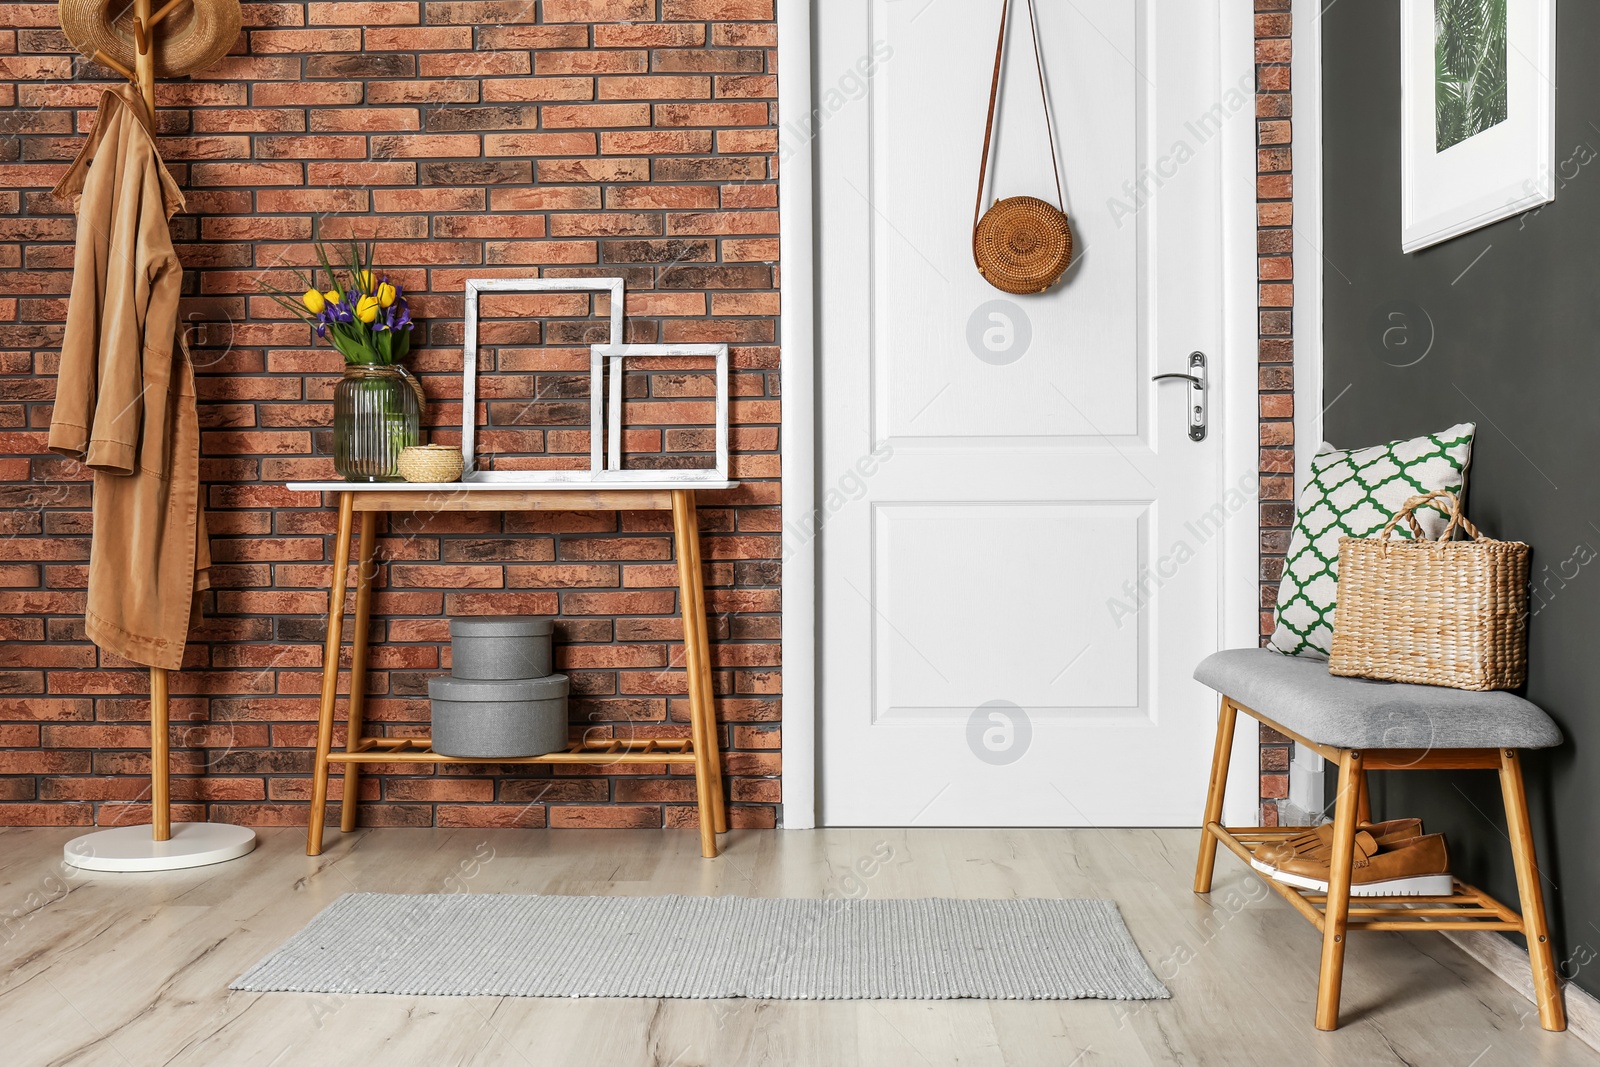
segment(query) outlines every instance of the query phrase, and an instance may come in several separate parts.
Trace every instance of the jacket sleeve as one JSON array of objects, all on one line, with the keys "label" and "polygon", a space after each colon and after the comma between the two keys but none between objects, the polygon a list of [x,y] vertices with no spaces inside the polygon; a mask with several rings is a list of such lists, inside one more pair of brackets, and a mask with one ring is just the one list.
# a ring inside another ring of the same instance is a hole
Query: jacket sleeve
[{"label": "jacket sleeve", "polygon": [[48,442],[50,451],[81,461],[85,458],[97,395],[99,336],[99,280],[86,265],[94,255],[92,234],[80,223],[75,260],[79,267],[72,281]]},{"label": "jacket sleeve", "polygon": [[146,200],[140,188],[146,179],[143,168],[123,148],[128,134],[126,113],[101,114],[101,127],[117,122],[121,128],[97,129],[95,164],[88,169],[79,203],[74,277],[69,302],[49,444],[50,449],[81,460],[93,469],[115,474],[133,473],[143,416],[142,333],[149,291],[138,247],[140,205]]},{"label": "jacket sleeve", "polygon": [[[98,394],[84,463],[93,470],[116,474],[131,474],[140,463],[141,431],[146,422],[152,386],[146,375],[145,331],[151,296],[149,256],[143,234],[150,191],[146,185],[146,167],[137,162],[137,153],[126,150],[117,154],[124,162],[108,224],[110,235],[99,329]],[[158,387],[165,393],[165,382]]]},{"label": "jacket sleeve", "polygon": [[138,171],[128,179],[139,193],[130,260],[138,269],[135,286],[139,327],[135,336],[128,339],[127,362],[131,365],[132,385],[142,394],[136,402],[142,411],[142,424],[134,424],[131,439],[124,437],[127,427],[109,426],[105,438],[137,446],[137,466],[143,471],[164,479],[171,471],[175,412],[173,392],[178,369],[175,362],[183,270],[172,245],[162,183],[163,168],[150,140],[141,136]]},{"label": "jacket sleeve", "polygon": [[160,226],[159,240],[150,240],[144,258],[149,296],[147,303],[139,358],[142,366],[144,432],[138,462],[141,469],[161,477],[168,477],[172,463],[171,429],[176,416],[174,408],[175,379],[180,372],[182,342],[180,337],[179,308],[183,271],[166,234],[167,219],[156,213],[147,225]]},{"label": "jacket sleeve", "polygon": [[80,461],[86,456],[92,414],[95,409],[102,277],[89,265],[104,262],[103,229],[85,226],[82,222],[86,204],[84,194],[93,157],[115,104],[110,93],[103,93],[94,128],[65,176],[53,191],[55,198],[71,201],[79,218],[74,258],[75,270],[71,284],[50,429],[46,445],[52,451]]}]

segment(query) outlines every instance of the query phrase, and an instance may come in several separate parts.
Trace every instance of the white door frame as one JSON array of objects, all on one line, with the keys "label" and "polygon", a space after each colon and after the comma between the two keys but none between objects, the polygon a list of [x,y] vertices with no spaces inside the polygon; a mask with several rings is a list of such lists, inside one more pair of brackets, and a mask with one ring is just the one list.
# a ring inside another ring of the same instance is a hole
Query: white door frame
[{"label": "white door frame", "polygon": [[1296,489],[1306,484],[1311,459],[1323,437],[1323,244],[1322,145],[1323,123],[1321,8],[1327,0],[1292,0],[1291,81],[1293,96],[1293,187],[1295,283],[1293,317],[1296,466]]},{"label": "white door frame", "polygon": [[[780,341],[783,550],[781,635],[783,672],[782,761],[782,827],[795,830],[815,827],[817,806],[816,565],[815,307],[812,0],[777,0],[780,191]],[[1256,132],[1253,101],[1223,123],[1221,137],[1223,340],[1221,375],[1224,484],[1238,485],[1258,469],[1257,363]],[[1229,517],[1222,530],[1221,634],[1226,647],[1248,647],[1258,644],[1259,511],[1243,507]],[[1218,97],[1255,69],[1254,14],[1252,6],[1222,0]],[[1235,740],[1225,818],[1233,824],[1255,825],[1258,791],[1258,741],[1253,731],[1244,730]]]},{"label": "white door frame", "polygon": [[[1295,285],[1293,320],[1296,469],[1295,497],[1307,483],[1311,459],[1324,438],[1323,319],[1324,261],[1322,144],[1323,124],[1322,48],[1321,19],[1324,0],[1292,0],[1291,80],[1294,102],[1292,151],[1294,156],[1293,185]],[[1324,760],[1297,743],[1291,769],[1290,799],[1298,808],[1313,812],[1322,811]]]}]

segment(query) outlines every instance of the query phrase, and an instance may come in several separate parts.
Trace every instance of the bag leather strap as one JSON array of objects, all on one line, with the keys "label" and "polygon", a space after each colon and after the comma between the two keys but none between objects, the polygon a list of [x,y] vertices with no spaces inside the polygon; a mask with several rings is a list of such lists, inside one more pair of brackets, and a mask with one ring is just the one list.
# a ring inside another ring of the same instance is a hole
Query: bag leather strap
[{"label": "bag leather strap", "polygon": [[[1003,62],[1008,12],[1011,0],[1001,0],[1002,10],[987,116],[973,224],[975,230],[981,216]],[[1065,215],[1065,202],[1062,190],[1058,157],[1053,135],[1053,125],[1043,71],[1034,0],[1027,0],[1034,54],[1058,198],[1059,207]]]}]

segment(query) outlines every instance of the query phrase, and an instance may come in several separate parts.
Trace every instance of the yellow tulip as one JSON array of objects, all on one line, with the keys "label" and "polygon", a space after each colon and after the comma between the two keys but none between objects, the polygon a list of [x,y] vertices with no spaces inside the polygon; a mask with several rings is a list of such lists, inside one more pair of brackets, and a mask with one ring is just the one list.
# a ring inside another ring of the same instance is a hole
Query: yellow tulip
[{"label": "yellow tulip", "polygon": [[378,301],[381,306],[386,308],[392,305],[396,298],[396,291],[393,285],[387,282],[382,282],[377,286],[376,294]]},{"label": "yellow tulip", "polygon": [[322,293],[313,288],[307,290],[302,297],[303,305],[313,314],[320,314],[325,310],[326,302]]},{"label": "yellow tulip", "polygon": [[372,323],[376,318],[379,312],[379,303],[377,297],[370,296],[363,296],[358,300],[355,311],[356,318],[365,323]]},{"label": "yellow tulip", "polygon": [[327,304],[336,304],[341,302],[341,295],[337,290],[331,289],[322,294]]},{"label": "yellow tulip", "polygon": [[363,293],[372,293],[374,280],[371,271],[362,271],[357,273],[355,279],[357,288]]}]

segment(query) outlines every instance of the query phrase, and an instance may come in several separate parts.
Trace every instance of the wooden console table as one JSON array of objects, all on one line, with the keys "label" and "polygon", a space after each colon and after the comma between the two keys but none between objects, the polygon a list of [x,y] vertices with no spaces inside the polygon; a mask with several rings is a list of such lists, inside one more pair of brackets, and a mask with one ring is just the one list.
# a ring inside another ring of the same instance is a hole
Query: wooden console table
[{"label": "wooden console table", "polygon": [[[308,856],[321,854],[329,778],[333,764],[344,765],[344,798],[341,808],[341,831],[356,829],[360,764],[616,764],[693,765],[702,851],[707,859],[717,855],[716,834],[726,832],[727,816],[716,730],[695,489],[732,489],[734,481],[686,487],[680,483],[577,484],[514,490],[492,482],[437,484],[339,482],[288,482],[290,491],[328,493],[338,496],[339,518],[332,572],[307,850]],[[564,751],[533,757],[505,759],[476,759],[445,756],[431,751],[431,738],[393,738],[366,736],[363,719],[376,519],[379,512],[644,511],[672,512],[690,708],[690,738],[682,739],[576,741]],[[332,751],[350,545],[356,512],[360,515],[347,737],[344,752]]]}]

